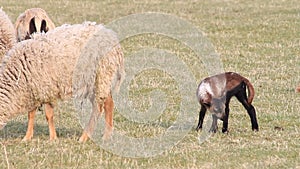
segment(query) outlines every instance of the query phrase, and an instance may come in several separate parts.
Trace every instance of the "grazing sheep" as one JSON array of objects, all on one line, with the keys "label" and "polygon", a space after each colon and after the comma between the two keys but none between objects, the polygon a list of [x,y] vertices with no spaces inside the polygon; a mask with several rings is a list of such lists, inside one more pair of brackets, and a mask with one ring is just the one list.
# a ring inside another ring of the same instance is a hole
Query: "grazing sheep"
[{"label": "grazing sheep", "polygon": [[18,17],[15,24],[15,28],[16,32],[17,40],[19,42],[23,40],[30,39],[31,34],[37,32],[45,32],[45,33],[55,28],[55,26],[54,24],[43,9],[39,8],[30,8],[32,9],[28,9]]},{"label": "grazing sheep", "polygon": [[[72,94],[78,97],[86,97],[91,100],[93,107],[93,112],[90,122],[86,127],[79,141],[86,141],[93,130],[94,124],[94,116],[99,114],[104,110],[106,123],[104,138],[109,137],[112,131],[113,124],[112,113],[114,104],[111,95],[114,77],[117,76],[116,89],[120,85],[124,75],[123,58],[123,54],[117,38],[114,32],[105,28],[101,25],[96,25],[92,23],[83,23],[85,24],[67,25],[60,26],[46,34],[38,34],[32,39],[17,43],[7,54],[4,59],[0,72],[0,126],[3,126],[12,118],[25,112],[29,112],[28,115],[29,119],[27,132],[23,140],[30,140],[33,136],[33,122],[36,109],[39,106],[46,103],[46,116],[49,124],[50,140],[55,139],[56,135],[53,120],[53,108],[57,100],[71,98]],[[92,67],[93,72],[92,76],[74,69],[75,67]],[[83,60],[79,57],[86,57],[86,60],[91,60],[98,64],[85,65],[84,63],[77,64],[78,60]],[[87,48],[86,44],[92,44],[94,48]],[[85,56],[83,52],[88,50],[92,50]],[[74,79],[79,81],[73,83]]]},{"label": "grazing sheep", "polygon": [[13,25],[11,21],[4,11],[0,8],[0,58],[2,61],[2,58],[7,51],[16,43],[15,36],[16,36],[15,34]]},{"label": "grazing sheep", "polygon": [[[15,22],[16,27],[15,30],[18,42],[29,39],[30,40],[34,33],[45,33],[55,28],[54,24],[43,9],[39,8],[30,8],[32,9],[28,9],[18,17],[16,23]],[[48,116],[49,109],[48,111],[49,107],[51,113],[51,105],[49,105],[45,104],[46,119],[48,119],[47,114]],[[53,137],[56,138],[56,136]]]}]

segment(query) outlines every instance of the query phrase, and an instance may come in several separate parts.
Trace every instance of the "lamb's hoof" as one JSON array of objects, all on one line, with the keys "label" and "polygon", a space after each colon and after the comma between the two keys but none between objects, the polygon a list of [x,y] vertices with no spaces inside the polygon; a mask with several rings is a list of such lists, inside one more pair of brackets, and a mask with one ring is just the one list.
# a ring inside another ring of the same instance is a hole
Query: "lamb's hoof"
[{"label": "lamb's hoof", "polygon": [[222,129],[222,133],[227,134],[228,134],[228,130],[226,129]]},{"label": "lamb's hoof", "polygon": [[211,127],[209,131],[209,132],[214,133],[216,133],[218,129],[218,127]]},{"label": "lamb's hoof", "polygon": [[195,130],[198,132],[200,130],[202,130],[202,127],[197,127]]},{"label": "lamb's hoof", "polygon": [[85,131],[80,138],[79,141],[81,143],[85,143],[89,138],[89,137]]}]

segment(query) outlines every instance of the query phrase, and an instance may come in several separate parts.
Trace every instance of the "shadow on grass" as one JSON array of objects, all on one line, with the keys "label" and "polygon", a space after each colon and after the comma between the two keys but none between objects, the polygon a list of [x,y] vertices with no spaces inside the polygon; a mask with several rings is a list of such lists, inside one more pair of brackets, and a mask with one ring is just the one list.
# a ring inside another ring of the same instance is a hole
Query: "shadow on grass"
[{"label": "shadow on grass", "polygon": [[[21,139],[25,136],[27,128],[27,122],[18,122],[14,121],[9,123],[2,129],[4,130],[0,130],[0,138],[3,139],[15,139],[19,138]],[[60,125],[61,126],[56,126],[56,130],[58,138],[71,138],[75,137],[79,138],[81,135],[83,130],[79,127],[72,128],[66,127],[64,127]],[[44,138],[49,138],[49,132],[48,125],[44,125],[38,124],[36,123],[34,127],[34,134],[33,138],[41,137]]]}]

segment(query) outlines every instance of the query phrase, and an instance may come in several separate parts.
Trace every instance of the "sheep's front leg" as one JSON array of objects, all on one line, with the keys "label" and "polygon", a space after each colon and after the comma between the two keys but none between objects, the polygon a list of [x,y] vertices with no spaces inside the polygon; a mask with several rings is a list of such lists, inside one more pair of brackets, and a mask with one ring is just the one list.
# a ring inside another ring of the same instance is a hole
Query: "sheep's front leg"
[{"label": "sheep's front leg", "polygon": [[50,136],[50,140],[54,140],[57,139],[57,136],[54,124],[54,119],[53,121],[54,113],[54,109],[52,105],[48,103],[49,104],[45,104],[45,110],[46,118],[48,123]]},{"label": "sheep's front leg", "polygon": [[22,140],[23,141],[27,141],[31,140],[33,136],[34,126],[34,120],[36,109],[34,109],[34,110],[28,113],[28,124],[26,134]]}]

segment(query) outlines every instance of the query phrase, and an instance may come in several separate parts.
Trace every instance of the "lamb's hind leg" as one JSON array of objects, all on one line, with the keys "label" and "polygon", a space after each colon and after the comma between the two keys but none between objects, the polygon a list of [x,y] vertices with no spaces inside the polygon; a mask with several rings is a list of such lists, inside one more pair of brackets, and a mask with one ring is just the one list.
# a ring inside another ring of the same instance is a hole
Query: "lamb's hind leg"
[{"label": "lamb's hind leg", "polygon": [[223,122],[222,133],[227,133],[228,131],[228,121],[230,108],[229,107],[229,100],[228,100],[225,105],[225,116],[223,118]]},{"label": "lamb's hind leg", "polygon": [[45,104],[45,110],[46,118],[48,123],[49,129],[50,140],[54,140],[57,139],[57,136],[54,124],[54,119],[53,121],[54,113],[53,106],[50,104]]},{"label": "lamb's hind leg", "polygon": [[32,139],[34,130],[34,120],[36,109],[34,109],[34,110],[28,113],[28,124],[26,134],[22,140],[23,141],[28,141]]},{"label": "lamb's hind leg", "polygon": [[246,92],[245,90],[242,91],[236,94],[237,99],[239,100],[247,111],[247,112],[250,117],[252,126],[252,130],[254,131],[258,131],[259,129],[256,116],[256,112],[254,107],[253,105],[248,103],[247,101]]}]

